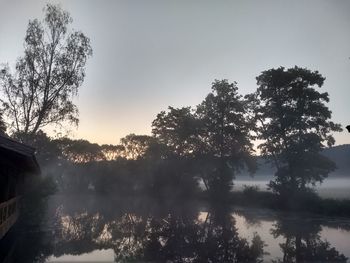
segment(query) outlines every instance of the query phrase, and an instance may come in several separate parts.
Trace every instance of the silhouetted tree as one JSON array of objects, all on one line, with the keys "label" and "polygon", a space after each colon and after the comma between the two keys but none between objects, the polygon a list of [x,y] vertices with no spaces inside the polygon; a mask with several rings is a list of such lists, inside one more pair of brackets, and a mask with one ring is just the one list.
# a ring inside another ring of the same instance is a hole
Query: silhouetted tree
[{"label": "silhouetted tree", "polygon": [[151,143],[151,142],[155,139],[150,136],[144,135],[140,135],[130,134],[119,140],[121,141],[121,145],[124,146],[125,150],[125,157],[129,159],[139,159],[145,157],[145,155]]},{"label": "silhouetted tree", "polygon": [[251,155],[253,151],[251,140],[251,131],[254,125],[246,116],[247,106],[242,96],[238,94],[238,88],[236,83],[230,83],[226,80],[216,80],[212,85],[212,92],[208,94],[204,101],[197,107],[197,117],[201,120],[202,124],[200,135],[201,144],[199,155],[208,156],[216,162],[211,172],[205,180],[207,185],[219,194],[230,190],[234,179],[234,173],[241,169],[246,165],[250,171],[254,171],[255,165]]},{"label": "silhouetted tree", "polygon": [[122,145],[102,144],[104,145],[101,145],[101,150],[104,156],[104,159],[109,161],[117,159],[119,157],[124,157],[125,147]]},{"label": "silhouetted tree", "polygon": [[188,199],[192,197],[199,192],[198,183],[198,179],[195,174],[192,170],[191,165],[192,159],[190,160],[183,158],[170,158],[157,162],[156,164],[152,162],[151,167],[152,168],[151,177],[152,179],[150,187],[150,193],[151,195],[161,199],[165,198],[170,199]]},{"label": "silhouetted tree", "polygon": [[198,125],[198,121],[192,112],[190,107],[177,108],[169,107],[167,112],[165,111],[160,112],[152,123],[152,132],[154,136],[158,139],[160,143],[164,144],[168,147],[171,152],[179,156],[184,156],[193,154],[195,151],[196,143],[198,140],[197,135],[199,127]]},{"label": "silhouetted tree", "polygon": [[307,190],[307,185],[322,182],[335,167],[335,163],[319,153],[326,145],[332,146],[335,141],[331,133],[335,131],[341,131],[341,126],[330,121],[331,112],[326,105],[329,100],[328,93],[319,93],[314,87],[322,87],[325,78],[316,71],[313,72],[307,69],[296,67],[288,69],[281,68],[267,70],[257,77],[258,88],[255,95],[248,95],[258,123],[258,139],[264,140],[259,146],[262,154],[269,157],[274,163],[277,169],[275,180],[270,182],[270,187],[279,194],[291,199],[294,193]]},{"label": "silhouetted tree", "polygon": [[43,21],[41,22],[36,19],[29,21],[24,44],[24,56],[19,58],[16,65],[16,70],[15,74],[11,74],[8,66],[3,67],[0,71],[0,85],[3,95],[2,103],[4,108],[4,112],[10,121],[9,128],[13,131],[27,134],[31,133],[35,133],[41,128],[50,124],[59,125],[66,121],[76,124],[78,123],[78,108],[73,104],[72,99],[77,93],[79,88],[83,82],[85,75],[85,65],[88,57],[92,56],[92,50],[90,45],[90,41],[82,32],[68,30],[68,26],[73,21],[68,12],[63,10],[57,5],[47,4],[45,10],[45,16]]},{"label": "silhouetted tree", "polygon": [[83,163],[104,160],[104,156],[99,145],[95,143],[91,143],[86,140],[72,140],[68,138],[62,138],[56,141],[57,145],[61,150],[64,157],[68,160],[74,163]]},{"label": "silhouetted tree", "polygon": [[145,156],[148,160],[158,161],[169,158],[171,156],[173,156],[173,154],[169,148],[168,146],[163,143],[161,143],[158,139],[153,137],[152,139],[151,139],[146,151]]}]

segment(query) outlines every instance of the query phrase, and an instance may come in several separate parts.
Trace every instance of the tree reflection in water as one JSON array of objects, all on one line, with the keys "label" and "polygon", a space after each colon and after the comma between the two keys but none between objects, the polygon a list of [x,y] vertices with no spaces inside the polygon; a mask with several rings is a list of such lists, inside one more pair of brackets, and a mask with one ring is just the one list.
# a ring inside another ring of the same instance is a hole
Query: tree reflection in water
[{"label": "tree reflection in water", "polygon": [[61,211],[58,217],[61,227],[57,227],[56,237],[55,256],[66,253],[72,254],[85,253],[90,249],[111,248],[115,251],[115,261],[143,261],[162,262],[166,261],[175,262],[258,262],[262,260],[264,243],[256,234],[251,241],[238,237],[235,221],[228,206],[208,210],[204,219],[200,217],[200,208],[191,204],[173,204],[169,206],[164,206],[154,211],[145,212],[145,211],[119,213],[114,217],[97,213],[65,214]]},{"label": "tree reflection in water", "polygon": [[[263,261],[265,244],[259,235],[255,234],[248,240],[238,235],[238,231],[232,208],[219,205],[205,206],[192,202],[180,203],[174,202],[166,203],[148,199],[116,200],[90,198],[82,197],[80,201],[75,198],[76,202],[57,200],[48,211],[48,217],[54,218],[53,223],[48,226],[44,224],[28,224],[23,228],[18,228],[12,238],[14,246],[13,253],[14,262],[44,262],[51,256],[59,257],[66,254],[73,255],[78,255],[100,249],[113,249],[115,256],[115,262],[136,261],[167,262],[259,262]],[[345,262],[346,258],[328,243],[320,239],[321,224],[314,221],[300,220],[294,220],[290,218],[274,217],[275,223],[271,233],[275,238],[282,237],[286,240],[280,245],[283,257],[275,261],[282,262],[329,261]],[[259,219],[255,218],[252,222],[259,225]]]},{"label": "tree reflection in water", "polygon": [[283,259],[276,260],[279,262],[347,262],[347,258],[333,247],[331,247],[330,243],[324,240],[321,240],[320,234],[319,234],[322,229],[320,223],[310,220],[297,219],[293,218],[289,218],[287,219],[278,219],[271,232],[275,239],[280,236],[285,237],[285,242],[280,245],[283,255]]}]

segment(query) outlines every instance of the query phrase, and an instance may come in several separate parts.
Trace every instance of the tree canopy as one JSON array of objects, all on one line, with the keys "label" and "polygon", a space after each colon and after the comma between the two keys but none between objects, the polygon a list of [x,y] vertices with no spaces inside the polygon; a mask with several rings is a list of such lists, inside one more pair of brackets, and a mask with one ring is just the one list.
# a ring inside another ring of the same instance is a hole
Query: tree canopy
[{"label": "tree canopy", "polygon": [[110,161],[115,160],[119,157],[124,157],[125,153],[125,147],[122,145],[103,144],[102,146],[101,144],[101,150],[106,160]]},{"label": "tree canopy", "polygon": [[95,143],[90,143],[89,141],[80,139],[81,140],[74,140],[67,138],[62,138],[55,141],[58,146],[62,152],[63,156],[68,160],[74,163],[84,163],[98,161],[105,160],[105,157],[101,150],[101,146]]},{"label": "tree canopy", "polygon": [[212,174],[209,176],[207,184],[215,185],[222,190],[232,185],[232,181],[234,177],[234,173],[247,166],[252,173],[255,168],[254,160],[252,159],[253,147],[251,140],[252,138],[251,129],[255,126],[246,115],[247,109],[247,105],[242,96],[238,94],[238,88],[236,83],[230,83],[226,80],[216,80],[212,85],[212,92],[208,94],[204,101],[198,106],[196,112],[198,117],[202,123],[202,128],[200,133],[201,143],[201,155],[207,156],[211,156],[211,159],[218,159]]},{"label": "tree canopy", "polygon": [[258,139],[263,141],[259,146],[262,154],[270,157],[277,167],[276,180],[270,183],[270,188],[279,193],[288,193],[292,191],[304,189],[310,183],[322,182],[331,171],[335,169],[335,164],[319,152],[326,146],[332,146],[335,141],[332,135],[333,131],[341,131],[341,126],[330,121],[331,113],[326,104],[329,100],[328,92],[320,93],[315,89],[322,87],[325,78],[316,71],[313,72],[307,69],[296,67],[288,69],[282,67],[262,72],[257,78],[258,89],[254,95],[249,96],[254,108],[255,117],[258,122]]},{"label": "tree canopy", "polygon": [[200,127],[198,126],[199,122],[191,111],[191,107],[187,107],[179,108],[168,107],[168,111],[162,111],[158,114],[156,118],[152,123],[152,130],[153,136],[159,140],[159,142],[167,146],[172,153],[180,156],[184,156],[193,154],[196,150],[196,145],[198,141],[197,135]]},{"label": "tree canopy", "polygon": [[149,147],[154,139],[150,136],[146,135],[141,135],[129,134],[120,140],[122,146],[124,147],[125,151],[125,157],[129,159],[137,159],[144,158],[146,154]]},{"label": "tree canopy", "polygon": [[59,125],[66,121],[76,124],[78,123],[78,110],[72,99],[78,92],[78,88],[82,85],[85,75],[85,67],[87,60],[92,54],[92,50],[89,38],[79,31],[75,31],[68,28],[72,22],[70,14],[57,5],[47,4],[44,9],[45,15],[43,21],[36,19],[29,21],[24,44],[24,55],[17,60],[14,74],[7,64],[0,69],[0,87],[3,95],[1,100],[6,118],[9,122],[9,129],[13,132],[19,132],[27,134],[34,134],[40,129],[50,124]]}]

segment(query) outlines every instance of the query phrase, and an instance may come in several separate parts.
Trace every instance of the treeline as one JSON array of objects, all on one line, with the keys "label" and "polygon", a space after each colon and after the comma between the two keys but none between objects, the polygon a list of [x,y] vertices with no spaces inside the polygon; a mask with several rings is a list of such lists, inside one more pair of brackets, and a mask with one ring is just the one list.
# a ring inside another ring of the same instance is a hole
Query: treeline
[{"label": "treeline", "polygon": [[72,19],[69,13],[57,5],[47,4],[44,9],[44,18],[29,21],[24,40],[24,54],[18,58],[13,72],[8,65],[0,66],[1,107],[0,112],[0,133],[5,133],[6,127],[10,136],[36,147],[40,162],[45,172],[53,174],[60,186],[65,189],[78,189],[82,184],[84,189],[98,189],[101,185],[101,190],[125,188],[128,194],[143,188],[155,193],[163,192],[189,194],[198,191],[198,181],[203,182],[205,188],[212,197],[223,199],[231,189],[235,175],[244,168],[253,173],[257,167],[254,157],[253,143],[259,144],[259,153],[267,158],[276,168],[275,179],[270,182],[271,189],[282,199],[289,199],[302,192],[310,192],[308,186],[324,180],[336,165],[320,153],[324,147],[334,145],[333,132],[341,131],[340,125],[331,122],[331,112],[326,105],[329,101],[329,94],[315,90],[323,86],[325,78],[319,72],[297,67],[286,69],[282,67],[265,71],[256,78],[258,88],[254,93],[244,96],[239,93],[237,83],[219,79],[213,82],[211,91],[197,107],[170,108],[158,114],[152,124],[152,136],[130,134],[121,140],[119,145],[97,145],[84,140],[73,140],[68,138],[50,139],[41,130],[50,125],[63,126],[67,124],[78,124],[78,109],[73,100],[84,80],[86,63],[93,53],[89,38],[82,33],[71,28]]},{"label": "treeline", "polygon": [[319,152],[335,143],[332,132],[341,131],[341,125],[331,122],[331,112],[326,105],[329,101],[328,93],[320,93],[315,89],[322,87],[324,79],[317,71],[313,72],[307,69],[296,67],[288,69],[282,67],[262,72],[257,78],[258,87],[256,92],[244,96],[239,93],[237,83],[230,83],[226,80],[214,80],[211,91],[197,107],[170,108],[160,112],[152,123],[152,136],[131,134],[121,139],[119,145],[99,145],[83,140],[73,140],[68,138],[50,139],[41,131],[31,135],[18,133],[14,136],[37,147],[39,161],[45,166],[49,167],[63,189],[130,193],[142,191],[163,195],[189,196],[199,191],[198,184],[202,182],[206,191],[214,198],[224,199],[232,189],[234,177],[241,169],[246,169],[253,174],[256,168],[256,159],[254,155],[253,143],[261,143],[257,146],[261,154],[276,167],[275,177],[268,186],[282,199],[289,199],[296,195],[311,191],[309,186],[322,181],[336,168],[333,162]]}]

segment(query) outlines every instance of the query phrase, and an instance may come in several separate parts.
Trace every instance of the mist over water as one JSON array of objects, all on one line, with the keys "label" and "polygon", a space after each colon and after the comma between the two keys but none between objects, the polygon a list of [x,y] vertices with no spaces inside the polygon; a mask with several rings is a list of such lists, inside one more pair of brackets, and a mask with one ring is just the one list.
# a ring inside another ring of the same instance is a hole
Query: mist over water
[{"label": "mist over water", "polygon": [[[56,194],[49,198],[44,220],[41,225],[30,229],[18,228],[12,238],[15,243],[20,240],[20,246],[15,244],[14,257],[21,262],[32,262],[39,257],[41,262],[127,262],[131,261],[164,262],[205,262],[209,260],[216,262],[270,262],[275,259],[279,262],[289,262],[297,257],[306,261],[329,262],[345,262],[350,255],[350,219],[326,217],[304,213],[278,212],[267,209],[249,208],[216,204],[212,205],[206,202],[192,200],[187,202],[154,199],[148,196],[121,197],[107,195],[85,194]],[[33,254],[28,251],[35,251],[38,255],[33,258]],[[23,238],[30,233],[31,238]]]},{"label": "mist over water", "polygon": [[[350,199],[350,177],[338,176],[335,175],[328,178],[321,184],[317,184],[311,187],[323,198],[349,199]],[[238,191],[243,190],[245,186],[257,186],[261,190],[265,191],[269,191],[267,185],[272,178],[271,176],[257,175],[253,177],[247,176],[238,176],[234,182],[234,189]]]}]

